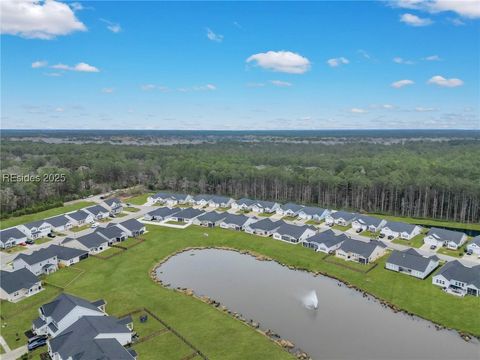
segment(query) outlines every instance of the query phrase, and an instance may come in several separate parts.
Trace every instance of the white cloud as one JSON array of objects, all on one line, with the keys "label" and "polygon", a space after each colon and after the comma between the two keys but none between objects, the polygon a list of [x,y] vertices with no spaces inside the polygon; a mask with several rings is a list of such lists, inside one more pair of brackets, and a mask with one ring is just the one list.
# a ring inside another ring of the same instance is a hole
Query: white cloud
[{"label": "white cloud", "polygon": [[140,86],[143,91],[147,91],[152,90],[156,88],[156,85],[152,84],[145,84]]},{"label": "white cloud", "polygon": [[400,16],[400,21],[405,23],[405,24],[416,27],[419,27],[431,25],[433,22],[431,19],[427,18],[422,18],[416,15],[405,13]]},{"label": "white cloud", "polygon": [[270,83],[275,86],[280,87],[291,87],[293,84],[289,82],[278,80],[271,80]]},{"label": "white cloud", "polygon": [[58,77],[62,76],[62,74],[58,72],[47,72],[49,73],[44,73],[45,76],[54,77]]},{"label": "white cloud", "polygon": [[101,18],[100,20],[105,23],[107,24],[107,29],[114,33],[118,33],[122,31],[120,24],[116,23],[114,23],[106,19]]},{"label": "white cloud", "polygon": [[416,106],[415,111],[420,112],[431,112],[436,110],[435,108],[429,107],[417,107]]},{"label": "white cloud", "polygon": [[448,21],[454,25],[457,26],[462,26],[466,25],[461,19],[457,18],[449,18]]},{"label": "white cloud", "polygon": [[398,0],[392,4],[397,7],[425,11],[430,13],[449,12],[453,12],[463,17],[470,18],[480,18],[480,0]]},{"label": "white cloud", "polygon": [[55,108],[55,112],[64,112],[64,108],[60,107],[56,107],[58,108]]},{"label": "white cloud", "polygon": [[452,78],[448,79],[443,77],[444,76],[437,75],[435,76],[434,76],[428,80],[428,84],[432,84],[443,87],[455,87],[462,86],[464,82],[460,79],[456,78]]},{"label": "white cloud", "polygon": [[395,57],[394,59],[393,57],[393,62],[394,62],[398,64],[402,64],[411,65],[415,63],[413,61],[404,59],[400,57]]},{"label": "white cloud", "polygon": [[428,56],[424,58],[423,59],[423,60],[428,61],[441,61],[442,59],[437,55],[430,55],[432,56]]},{"label": "white cloud", "polygon": [[389,104],[384,104],[383,103],[382,108],[387,109],[393,109],[394,107],[393,105]]},{"label": "white cloud", "polygon": [[50,66],[50,68],[58,70],[70,71],[83,72],[100,72],[100,70],[94,66],[88,64],[84,62],[80,62],[74,66],[71,66],[61,63],[54,65]]},{"label": "white cloud", "polygon": [[73,10],[67,4],[53,0],[42,2],[35,0],[2,0],[0,3],[0,11],[2,15],[0,26],[0,32],[3,34],[17,35],[25,38],[49,40],[62,35],[67,35],[76,31],[87,31],[86,27],[81,21],[77,19]]},{"label": "white cloud", "polygon": [[60,63],[55,65],[50,66],[51,68],[59,70],[70,70],[70,67],[67,65]]},{"label": "white cloud", "polygon": [[414,81],[408,79],[404,79],[392,83],[391,86],[395,88],[401,88],[405,86],[412,85],[414,84]]},{"label": "white cloud", "polygon": [[344,57],[341,57],[337,58],[332,58],[328,60],[327,59],[327,64],[331,67],[337,67],[344,64],[348,64],[349,62],[349,60]]},{"label": "white cloud", "polygon": [[367,113],[367,110],[360,108],[354,108],[350,109],[351,114],[352,113],[361,114]]},{"label": "white cloud", "polygon": [[103,94],[104,93],[109,94],[114,92],[115,89],[110,87],[106,88],[104,88],[101,90]]},{"label": "white cloud", "polygon": [[192,89],[192,90],[197,91],[213,91],[217,89],[217,87],[215,85],[211,84],[205,84],[207,85],[198,86],[194,86]]},{"label": "white cloud", "polygon": [[32,69],[33,68],[40,68],[45,67],[49,64],[48,63],[47,61],[36,61],[31,64]]},{"label": "white cloud", "polygon": [[219,34],[214,33],[210,28],[207,28],[207,34],[206,34],[208,39],[212,41],[218,42],[222,42],[224,38],[224,36]]},{"label": "white cloud", "polygon": [[309,60],[307,58],[295,53],[288,51],[267,51],[269,52],[255,54],[246,59],[247,63],[255,62],[257,66],[273,71],[296,74],[302,74],[308,71],[311,65]]},{"label": "white cloud", "polygon": [[78,11],[83,10],[84,8],[82,4],[78,2],[72,2],[74,3],[70,3],[69,6],[73,9],[71,10]]}]

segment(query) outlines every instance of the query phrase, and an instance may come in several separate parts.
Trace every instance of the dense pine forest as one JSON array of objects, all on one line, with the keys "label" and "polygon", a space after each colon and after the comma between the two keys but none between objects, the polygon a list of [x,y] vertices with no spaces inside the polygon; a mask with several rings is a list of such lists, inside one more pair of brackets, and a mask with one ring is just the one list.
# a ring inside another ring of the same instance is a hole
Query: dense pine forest
[{"label": "dense pine forest", "polygon": [[[417,217],[452,220],[464,222],[480,222],[480,143],[475,140],[454,140],[445,142],[425,141],[407,142],[403,144],[347,143],[334,145],[279,143],[263,143],[228,141],[209,144],[161,146],[136,146],[101,144],[49,144],[25,141],[1,141],[1,169],[2,173],[1,204],[2,217],[47,207],[53,204],[101,192],[140,184],[151,190],[164,189],[194,193],[216,193],[229,195],[237,198],[245,196],[254,198],[314,204],[325,207]],[[6,179],[5,174],[36,174],[65,174],[65,181],[39,181],[14,183]]]}]

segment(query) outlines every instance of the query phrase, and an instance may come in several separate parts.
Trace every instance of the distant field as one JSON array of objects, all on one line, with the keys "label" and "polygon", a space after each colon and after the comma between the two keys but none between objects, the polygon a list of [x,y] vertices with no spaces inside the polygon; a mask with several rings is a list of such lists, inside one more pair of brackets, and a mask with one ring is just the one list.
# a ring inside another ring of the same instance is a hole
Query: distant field
[{"label": "distant field", "polygon": [[146,203],[148,197],[154,193],[145,193],[147,194],[138,195],[124,200],[125,203],[129,203],[135,205],[142,205]]},{"label": "distant field", "polygon": [[74,211],[94,204],[93,202],[86,201],[82,201],[77,203],[60,207],[50,209],[40,212],[21,216],[3,220],[0,221],[0,229],[3,229],[22,224],[34,221],[39,220],[58,215],[68,212]]}]

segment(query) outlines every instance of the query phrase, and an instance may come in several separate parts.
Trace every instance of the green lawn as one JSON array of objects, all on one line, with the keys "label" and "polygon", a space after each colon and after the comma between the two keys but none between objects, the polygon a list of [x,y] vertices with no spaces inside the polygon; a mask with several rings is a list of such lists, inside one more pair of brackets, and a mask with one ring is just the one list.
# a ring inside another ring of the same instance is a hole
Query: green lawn
[{"label": "green lawn", "polygon": [[[53,240],[53,238],[51,238],[47,236],[48,237],[45,237],[35,240],[35,244],[42,244]],[[64,235],[62,234],[62,236],[66,236]],[[59,236],[61,235],[56,235]]]},{"label": "green lawn", "polygon": [[138,238],[129,238],[117,244],[120,246],[124,247],[129,248],[136,245],[138,243],[142,241]]},{"label": "green lawn", "polygon": [[94,202],[82,201],[77,203],[70,205],[63,206],[50,209],[40,212],[21,216],[3,220],[0,221],[0,229],[4,229],[21,224],[43,219],[61,214],[68,212],[74,211],[94,204]]},{"label": "green lawn", "polygon": [[5,352],[4,348],[0,345],[0,354],[4,354]]},{"label": "green lawn", "polygon": [[62,268],[52,274],[47,276],[43,280],[53,285],[64,288],[81,277],[83,274],[85,272],[74,265],[69,267]]},{"label": "green lawn", "polygon": [[464,223],[448,221],[441,220],[427,219],[416,218],[395,216],[379,214],[368,214],[379,218],[392,221],[397,221],[431,227],[440,226],[455,228],[461,229],[480,230],[480,223],[472,223],[468,224]]},{"label": "green lawn", "polygon": [[425,236],[425,233],[421,233],[410,240],[407,240],[399,238],[392,240],[392,243],[394,243],[412,247],[417,248],[419,248],[424,245],[424,241],[423,240]]},{"label": "green lawn", "polygon": [[339,225],[335,225],[331,228],[334,229],[339,230],[343,232],[344,232],[350,229],[351,226],[343,226]]},{"label": "green lawn", "polygon": [[148,193],[140,195],[139,195],[129,198],[124,199],[124,202],[127,203],[135,205],[143,205],[147,202],[147,198],[153,194],[154,193]]},{"label": "green lawn", "polygon": [[119,218],[124,217],[128,215],[127,213],[118,213],[114,215],[116,216],[115,217]]},{"label": "green lawn", "polygon": [[[318,254],[306,248],[243,233],[216,228],[210,229],[194,226],[181,230],[171,228],[147,225],[148,232],[143,236],[146,241],[128,250],[125,254],[106,260],[90,258],[74,266],[86,271],[82,276],[69,285],[66,291],[91,300],[103,298],[107,301],[107,312],[112,315],[119,316],[142,307],[148,308],[172,326],[211,359],[293,359],[293,357],[268,339],[239,321],[213,307],[187,295],[164,288],[152,281],[148,274],[157,263],[174,252],[190,247],[222,246],[251,251],[274,258],[282,263],[317,272],[321,272],[340,278],[406,310],[449,327],[480,336],[480,319],[477,315],[480,304],[480,299],[469,296],[462,298],[446,294],[438,287],[432,285],[430,277],[423,281],[383,269],[385,258],[380,259],[377,267],[365,274],[326,261]],[[15,304],[2,302],[1,313],[9,324],[1,332],[12,347],[20,345],[15,343],[15,332],[23,332],[29,328],[32,320],[38,315],[37,309],[39,305],[54,298],[57,292],[47,285],[47,289],[41,293]],[[141,359],[180,359],[191,351],[171,333],[166,333],[134,346]],[[208,231],[209,237],[203,236]]]},{"label": "green lawn", "polygon": [[[162,324],[145,312],[142,312],[131,315],[133,322],[133,327],[135,331],[139,336],[141,338],[148,336],[152,334],[166,328]],[[147,321],[143,323],[140,322],[139,318],[145,315],[147,316]]]},{"label": "green lawn", "polygon": [[122,249],[114,247],[111,247],[106,250],[102,251],[102,252],[97,254],[97,256],[102,257],[100,258],[105,258],[114,254],[120,253],[126,251]]},{"label": "green lawn", "polygon": [[346,261],[333,255],[326,257],[325,260],[326,261],[333,264],[338,264],[339,266],[346,267],[347,267],[353,270],[351,271],[360,271],[365,272],[372,268],[375,264],[379,262],[379,260],[375,261],[375,262],[367,264],[362,264],[357,262],[351,261]]},{"label": "green lawn", "polygon": [[[287,221],[293,221],[297,220],[297,217],[295,216],[286,216],[282,218],[282,220]],[[315,225],[315,222],[314,223]]]},{"label": "green lawn", "polygon": [[127,207],[123,208],[124,211],[129,212],[136,212],[140,211],[140,209],[133,207]]},{"label": "green lawn", "polygon": [[448,255],[459,258],[463,256],[465,254],[467,246],[469,241],[466,241],[459,249],[455,250],[447,249],[449,248],[440,247],[437,252],[438,253],[446,255]]},{"label": "green lawn", "polygon": [[73,227],[71,228],[70,231],[75,232],[79,232],[83,230],[87,229],[91,227],[91,224],[85,224],[81,226]]},{"label": "green lawn", "polygon": [[17,245],[16,246],[8,247],[10,248],[3,249],[0,251],[7,253],[14,253],[19,252],[26,249],[28,247]]},{"label": "green lawn", "polygon": [[262,212],[264,213],[256,213],[255,215],[259,217],[270,217],[275,214],[273,213],[268,213]]}]

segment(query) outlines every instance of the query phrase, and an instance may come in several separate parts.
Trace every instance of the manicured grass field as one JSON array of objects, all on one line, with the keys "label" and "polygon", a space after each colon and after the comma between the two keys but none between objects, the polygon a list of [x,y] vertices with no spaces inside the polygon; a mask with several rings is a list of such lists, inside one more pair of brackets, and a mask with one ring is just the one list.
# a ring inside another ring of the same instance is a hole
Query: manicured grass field
[{"label": "manicured grass field", "polygon": [[423,233],[414,237],[410,240],[406,240],[398,238],[392,240],[392,243],[394,243],[412,247],[417,248],[419,248],[424,245],[424,241],[423,240],[425,236],[425,234]]},{"label": "manicured grass field", "polygon": [[115,217],[120,218],[124,217],[128,215],[127,213],[117,213],[116,215],[115,213]]},{"label": "manicured grass field", "polygon": [[395,216],[378,214],[369,214],[371,215],[386,220],[403,222],[413,224],[417,224],[430,227],[439,226],[444,227],[448,227],[461,229],[480,230],[480,224],[476,223],[465,224],[465,223],[446,221],[442,220],[426,219],[415,218]]},{"label": "manicured grass field", "polygon": [[[172,326],[211,359],[292,359],[293,357],[268,339],[239,321],[205,303],[181,293],[161,287],[149,278],[149,273],[155,264],[174,252],[190,247],[223,246],[260,253],[286,264],[313,271],[319,271],[344,280],[408,311],[450,327],[480,336],[480,319],[478,315],[480,299],[469,296],[461,298],[446,294],[438,287],[431,284],[431,276],[424,281],[383,269],[385,257],[379,260],[379,265],[365,274],[323,260],[320,254],[300,246],[294,246],[270,239],[222,229],[191,226],[186,229],[175,229],[147,224],[148,233],[143,236],[146,241],[108,260],[90,258],[73,266],[86,272],[67,287],[67,292],[93,300],[104,298],[107,302],[107,311],[110,315],[119,316],[143,307],[147,308]],[[1,312],[9,326],[2,329],[2,334],[13,348],[21,345],[15,342],[15,332],[22,333],[30,327],[31,322],[38,314],[37,309],[39,305],[54,298],[58,292],[48,285],[45,291],[15,304],[2,302]],[[170,333],[164,333],[134,347],[141,359],[179,359],[191,353],[190,349]]]},{"label": "manicured grass field", "polygon": [[447,249],[449,248],[440,247],[437,252],[443,254],[448,255],[459,258],[463,257],[464,253],[465,254],[467,246],[469,242],[470,241],[466,241],[459,249],[455,250]]},{"label": "manicured grass field", "polygon": [[140,211],[140,209],[133,207],[127,207],[123,208],[124,211],[129,212],[136,212]]},{"label": "manicured grass field", "polygon": [[[287,221],[294,221],[298,218],[294,216],[286,216],[282,218],[282,220]],[[314,223],[315,225],[315,222]]]},{"label": "manicured grass field", "polygon": [[73,281],[74,281],[83,275],[84,271],[76,267],[72,266],[70,267],[66,267],[61,269],[50,275],[49,275],[42,280],[47,282],[52,285],[64,288],[69,285]]},{"label": "manicured grass field", "polygon": [[275,213],[257,213],[256,216],[261,217],[270,217]]},{"label": "manicured grass field", "polygon": [[95,204],[92,202],[82,201],[77,203],[60,207],[50,209],[40,212],[21,216],[3,220],[1,220],[0,229],[4,229],[21,224],[43,219],[61,214],[68,212],[74,211]]},{"label": "manicured grass field", "polygon": [[147,198],[154,193],[147,193],[145,194],[139,195],[129,198],[124,199],[125,204],[126,203],[129,203],[135,205],[143,205],[147,202]]},{"label": "manicured grass field", "polygon": [[79,232],[83,230],[87,229],[91,227],[91,224],[85,224],[85,225],[74,227],[71,228],[70,231],[75,232]]},{"label": "manicured grass field", "polygon": [[331,228],[334,229],[339,230],[343,232],[344,232],[350,229],[351,226],[343,226],[339,225],[335,225]]},{"label": "manicured grass field", "polygon": [[17,246],[8,247],[10,248],[3,249],[0,251],[7,253],[14,253],[19,252],[26,249],[26,247],[25,246],[15,245]]}]

